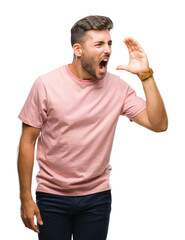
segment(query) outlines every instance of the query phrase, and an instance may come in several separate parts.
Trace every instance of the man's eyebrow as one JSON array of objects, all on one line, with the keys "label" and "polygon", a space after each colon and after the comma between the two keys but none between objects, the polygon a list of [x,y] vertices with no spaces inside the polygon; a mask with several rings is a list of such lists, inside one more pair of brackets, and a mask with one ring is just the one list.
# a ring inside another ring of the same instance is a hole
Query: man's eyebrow
[{"label": "man's eyebrow", "polygon": [[94,44],[98,44],[96,43],[100,44],[104,44],[104,41],[95,41]]},{"label": "man's eyebrow", "polygon": [[[102,41],[95,41],[94,44],[104,44],[106,42]],[[109,39],[108,44],[112,44],[112,40],[110,40]]]}]

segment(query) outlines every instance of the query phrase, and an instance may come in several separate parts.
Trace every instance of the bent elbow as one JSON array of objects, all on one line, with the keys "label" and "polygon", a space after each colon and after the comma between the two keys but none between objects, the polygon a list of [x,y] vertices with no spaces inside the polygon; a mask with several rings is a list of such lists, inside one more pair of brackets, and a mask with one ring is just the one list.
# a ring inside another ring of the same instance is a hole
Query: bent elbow
[{"label": "bent elbow", "polygon": [[156,132],[165,132],[168,128],[168,120],[166,116],[164,120],[163,118],[163,121],[158,125],[154,127],[153,131]]},{"label": "bent elbow", "polygon": [[162,131],[162,132],[166,131],[168,128],[168,123],[167,123],[163,126]]},{"label": "bent elbow", "polygon": [[154,130],[156,132],[165,132],[167,130],[168,126],[163,126]]}]

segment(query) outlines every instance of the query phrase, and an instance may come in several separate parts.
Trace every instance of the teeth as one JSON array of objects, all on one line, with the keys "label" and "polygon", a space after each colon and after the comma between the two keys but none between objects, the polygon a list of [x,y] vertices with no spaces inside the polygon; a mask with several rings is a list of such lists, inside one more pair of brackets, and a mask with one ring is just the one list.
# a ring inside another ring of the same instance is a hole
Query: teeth
[{"label": "teeth", "polygon": [[103,61],[108,61],[108,59],[104,59]]}]

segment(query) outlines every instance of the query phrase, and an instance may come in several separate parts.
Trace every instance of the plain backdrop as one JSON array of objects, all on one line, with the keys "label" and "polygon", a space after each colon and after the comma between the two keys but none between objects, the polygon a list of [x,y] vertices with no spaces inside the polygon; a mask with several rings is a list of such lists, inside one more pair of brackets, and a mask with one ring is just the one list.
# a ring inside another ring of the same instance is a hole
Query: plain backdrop
[{"label": "plain backdrop", "polygon": [[[71,62],[73,53],[70,44],[70,29],[77,20],[88,15],[103,15],[108,16],[114,21],[114,28],[111,32],[113,42],[111,59],[108,67],[108,71],[118,75],[132,86],[140,97],[145,98],[141,82],[137,77],[124,71],[116,71],[116,66],[128,63],[128,54],[127,49],[123,42],[124,38],[130,36],[137,39],[147,54],[150,64],[154,71],[154,76],[159,89],[164,100],[169,120],[169,126],[167,131],[162,133],[154,133],[130,121],[126,117],[120,116],[115,135],[110,162],[113,168],[111,176],[112,198],[113,202],[108,236],[107,240],[185,240],[185,165],[184,142],[185,125],[184,66],[185,43],[184,24],[185,20],[183,1],[178,0],[174,1],[167,0],[153,1],[147,0],[107,1],[101,0],[87,1],[31,0],[8,0],[0,2],[0,121],[1,134],[0,143],[1,153],[0,158],[1,162],[0,175],[0,224],[1,228],[0,239],[7,239],[32,240],[37,239],[37,234],[24,227],[20,215],[19,187],[17,173],[17,151],[21,130],[21,123],[17,117],[24,103],[32,85],[37,77],[63,65]],[[37,162],[35,160],[32,189],[34,196],[36,185],[35,176],[38,170]]]}]

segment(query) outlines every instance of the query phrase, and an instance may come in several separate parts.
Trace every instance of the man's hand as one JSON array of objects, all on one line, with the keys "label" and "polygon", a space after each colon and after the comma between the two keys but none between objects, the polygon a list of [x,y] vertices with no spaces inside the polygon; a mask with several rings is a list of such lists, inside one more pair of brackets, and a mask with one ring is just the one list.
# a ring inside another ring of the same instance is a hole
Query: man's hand
[{"label": "man's hand", "polygon": [[35,225],[34,221],[34,217],[35,215],[37,219],[37,223],[38,221],[39,225],[43,225],[43,224],[39,209],[37,205],[34,201],[30,199],[31,200],[23,200],[21,203],[21,217],[25,226],[38,233],[39,233],[39,228]]},{"label": "man's hand", "polygon": [[149,64],[148,59],[144,51],[140,45],[137,41],[130,37],[124,39],[124,43],[125,43],[128,49],[129,53],[129,64],[127,65],[121,65],[116,68],[118,70],[125,70],[134,74],[141,75],[149,71]]}]

